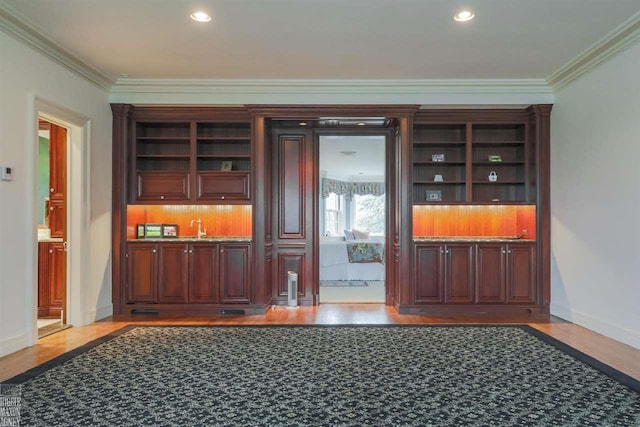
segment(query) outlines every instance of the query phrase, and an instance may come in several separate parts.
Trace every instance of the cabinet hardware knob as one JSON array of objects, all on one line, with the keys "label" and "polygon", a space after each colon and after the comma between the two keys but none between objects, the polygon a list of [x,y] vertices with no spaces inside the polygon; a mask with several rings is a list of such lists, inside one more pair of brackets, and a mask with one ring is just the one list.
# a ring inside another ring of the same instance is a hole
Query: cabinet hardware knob
[{"label": "cabinet hardware knob", "polygon": [[160,196],[160,199],[163,200],[165,199],[165,196]]},{"label": "cabinet hardware knob", "polygon": [[51,211],[53,211],[55,208],[55,206],[50,206],[49,209]]},{"label": "cabinet hardware knob", "polygon": [[54,188],[50,188],[50,192],[53,193],[55,192]]},{"label": "cabinet hardware knob", "polygon": [[222,249],[221,248],[220,253],[223,253],[225,251]]},{"label": "cabinet hardware knob", "polygon": [[221,196],[221,199],[224,200],[225,198],[225,196]]},{"label": "cabinet hardware knob", "polygon": [[184,253],[187,253],[188,252],[187,249],[184,249]]},{"label": "cabinet hardware knob", "polygon": [[440,253],[444,253],[444,249],[442,248],[440,248]]},{"label": "cabinet hardware knob", "polygon": [[189,250],[189,253],[193,253],[193,250]]},{"label": "cabinet hardware knob", "polygon": [[49,249],[49,253],[53,253],[53,249]]},{"label": "cabinet hardware knob", "polygon": [[152,252],[155,253],[156,253],[156,249],[153,249]]},{"label": "cabinet hardware knob", "polygon": [[512,251],[510,250],[508,250],[508,253],[512,253]]},{"label": "cabinet hardware knob", "polygon": [[502,252],[504,255],[505,251],[503,248],[501,252]]}]

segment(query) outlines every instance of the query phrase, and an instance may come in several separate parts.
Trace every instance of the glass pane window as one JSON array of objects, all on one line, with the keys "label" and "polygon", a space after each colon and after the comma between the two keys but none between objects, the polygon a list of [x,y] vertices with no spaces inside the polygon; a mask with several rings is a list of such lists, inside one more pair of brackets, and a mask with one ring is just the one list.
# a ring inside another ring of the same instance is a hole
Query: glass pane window
[{"label": "glass pane window", "polygon": [[368,195],[355,195],[353,200],[354,208],[354,228],[362,230],[367,230],[373,233],[380,234],[384,234],[385,228],[385,195],[378,196]]},{"label": "glass pane window", "polygon": [[343,208],[344,202],[344,196],[339,196],[334,193],[330,193],[328,197],[325,200],[325,234],[330,235],[341,235],[344,222],[344,212]]}]

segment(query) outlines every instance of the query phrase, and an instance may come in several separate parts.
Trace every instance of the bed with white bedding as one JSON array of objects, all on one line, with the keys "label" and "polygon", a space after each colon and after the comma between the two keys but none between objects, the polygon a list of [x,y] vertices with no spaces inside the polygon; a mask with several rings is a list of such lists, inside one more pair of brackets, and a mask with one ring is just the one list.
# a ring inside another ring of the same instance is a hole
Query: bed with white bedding
[{"label": "bed with white bedding", "polygon": [[[329,280],[361,280],[384,281],[385,277],[384,252],[384,242],[380,240],[340,240],[328,239],[322,238],[320,244],[319,262],[320,266],[320,281]],[[367,250],[368,254],[374,256],[353,256],[355,251],[363,248]],[[350,249],[351,253],[351,263],[347,245],[351,245]],[[380,261],[373,261],[378,258]]]}]

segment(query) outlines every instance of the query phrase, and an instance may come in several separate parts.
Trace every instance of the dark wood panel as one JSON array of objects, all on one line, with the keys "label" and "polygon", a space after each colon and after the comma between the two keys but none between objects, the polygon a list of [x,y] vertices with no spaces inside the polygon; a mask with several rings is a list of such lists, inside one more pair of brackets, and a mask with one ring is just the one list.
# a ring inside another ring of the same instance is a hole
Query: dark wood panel
[{"label": "dark wood panel", "polygon": [[440,303],[444,302],[444,258],[442,253],[443,247],[439,245],[418,245],[415,250],[416,267],[415,286],[415,300],[419,303]]},{"label": "dark wood panel", "polygon": [[137,190],[136,201],[155,201],[160,202],[165,201],[188,200],[190,192],[189,177],[189,173],[185,172],[138,172],[137,177]]},{"label": "dark wood panel", "polygon": [[473,255],[474,245],[468,244],[454,244],[445,246],[446,264],[445,297],[446,303],[464,303],[468,304],[474,302],[474,257]]},{"label": "dark wood panel", "polygon": [[50,137],[49,180],[50,189],[49,194],[50,201],[49,206],[49,226],[51,230],[51,237],[66,239],[67,207],[67,129],[51,123]]},{"label": "dark wood panel", "polygon": [[297,294],[304,297],[305,293],[306,280],[305,273],[305,253],[285,252],[280,252],[277,256],[277,266],[278,266],[275,295],[288,297],[288,272],[292,271],[298,274],[298,290]]},{"label": "dark wood panel", "polygon": [[128,291],[127,298],[127,302],[145,302],[158,303],[157,294],[157,244],[136,243],[128,245],[127,249],[128,269],[128,276],[127,285]]},{"label": "dark wood panel", "polygon": [[506,296],[506,274],[505,270],[506,260],[506,252],[505,245],[501,244],[482,244],[477,246],[476,277],[476,283],[477,287],[476,296],[477,303],[504,303]]},{"label": "dark wood panel", "polygon": [[197,200],[203,200],[220,201],[243,200],[250,201],[249,172],[202,172],[197,174]]},{"label": "dark wood panel", "polygon": [[161,243],[159,247],[158,278],[158,301],[161,303],[183,303],[187,302],[189,273],[188,267],[189,263],[188,248],[186,244],[182,243],[177,243],[173,244],[167,243]]},{"label": "dark wood panel", "polygon": [[279,193],[279,205],[278,212],[280,223],[278,236],[282,239],[305,239],[304,221],[305,217],[305,164],[304,160],[305,150],[305,136],[297,136],[281,136],[279,140],[279,163],[278,167],[279,173],[278,189]]},{"label": "dark wood panel", "polygon": [[66,304],[66,285],[67,281],[66,272],[66,267],[67,259],[66,255],[65,244],[60,242],[49,243],[49,254],[51,258],[49,263],[50,273],[51,299],[50,301],[52,306],[60,307],[62,309]]},{"label": "dark wood panel", "polygon": [[38,245],[38,317],[46,317],[50,316],[49,312],[51,304],[50,270],[49,266],[51,259],[49,252],[50,243],[40,242]]},{"label": "dark wood panel", "polygon": [[250,299],[249,290],[249,264],[250,260],[249,255],[249,245],[233,244],[220,244],[220,276],[222,292],[221,299],[221,303],[248,303]]},{"label": "dark wood panel", "polygon": [[535,269],[536,265],[535,246],[532,244],[522,245],[508,245],[508,262],[507,266],[508,284],[507,303],[513,303],[530,304],[536,302],[535,286],[536,282],[536,278]]},{"label": "dark wood panel", "polygon": [[219,249],[217,244],[196,244],[190,246],[190,259],[189,272],[190,276],[189,285],[189,302],[198,303],[217,303],[219,299],[219,262],[218,255]]}]

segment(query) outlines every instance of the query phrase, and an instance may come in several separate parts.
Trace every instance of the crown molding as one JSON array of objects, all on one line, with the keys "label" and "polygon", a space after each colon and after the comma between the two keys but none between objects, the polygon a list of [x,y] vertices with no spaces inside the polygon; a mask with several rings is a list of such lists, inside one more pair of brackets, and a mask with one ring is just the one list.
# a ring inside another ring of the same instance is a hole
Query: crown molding
[{"label": "crown molding", "polygon": [[0,2],[0,29],[29,47],[41,53],[58,64],[100,88],[106,91],[109,91],[114,81],[111,77],[104,73],[91,67],[68,52],[44,36],[18,16],[16,12],[12,11],[5,5]]},{"label": "crown molding", "polygon": [[640,40],[640,12],[638,12],[597,42],[547,77],[546,81],[552,88],[554,92],[558,90],[587,73],[599,65]]},{"label": "crown molding", "polygon": [[431,93],[471,93],[494,94],[519,92],[524,93],[553,93],[545,79],[377,79],[359,80],[337,79],[215,79],[145,79],[119,78],[112,87],[111,93],[184,93],[241,94],[311,94],[316,93],[347,94],[402,94]]},{"label": "crown molding", "polygon": [[111,88],[111,102],[133,103],[218,104],[339,104],[513,104],[553,103],[553,91],[544,79],[472,79],[458,80],[448,79],[358,80],[262,79],[144,79],[120,78]]}]

